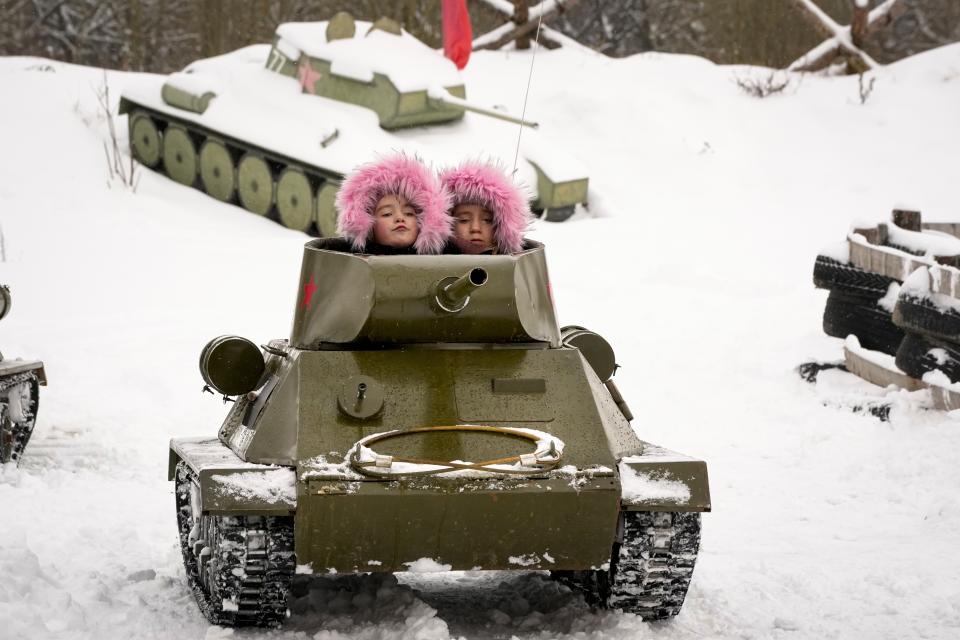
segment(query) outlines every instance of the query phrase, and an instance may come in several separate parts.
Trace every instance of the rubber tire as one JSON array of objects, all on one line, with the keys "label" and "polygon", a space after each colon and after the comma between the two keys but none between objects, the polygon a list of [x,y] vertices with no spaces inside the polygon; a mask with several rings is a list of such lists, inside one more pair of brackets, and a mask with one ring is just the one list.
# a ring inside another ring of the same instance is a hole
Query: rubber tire
[{"label": "rubber tire", "polygon": [[199,154],[199,171],[202,185],[205,192],[210,196],[222,202],[232,202],[236,188],[236,170],[229,149],[223,141],[215,138],[207,138],[201,146]]},{"label": "rubber tire", "polygon": [[540,218],[549,222],[562,222],[567,220],[574,214],[576,209],[575,205],[569,205],[571,206],[555,207],[544,209],[540,215]]},{"label": "rubber tire", "polygon": [[845,338],[849,335],[856,335],[864,348],[883,352],[892,355],[896,353],[904,334],[902,330],[893,323],[891,314],[876,304],[876,299],[850,295],[831,289],[823,315],[823,329],[826,334],[834,337]]},{"label": "rubber tire", "polygon": [[888,293],[890,284],[901,282],[892,278],[867,271],[819,254],[816,258],[813,274],[813,280],[816,287],[853,295],[878,299],[883,297]]},{"label": "rubber tire", "polygon": [[159,164],[163,149],[163,139],[155,121],[145,112],[141,110],[137,110],[129,115],[129,136],[131,151],[135,159],[145,166],[153,169]]},{"label": "rubber tire", "polygon": [[321,237],[333,237],[337,236],[337,213],[335,205],[335,198],[340,186],[338,183],[331,181],[326,181],[317,189],[316,196],[316,226],[318,233]]},{"label": "rubber tire", "polygon": [[938,339],[960,344],[960,312],[952,309],[939,308],[931,299],[910,295],[901,295],[898,299],[893,318],[894,323],[903,330],[926,335]]},{"label": "rubber tire", "polygon": [[[953,382],[960,382],[960,345],[953,344],[943,341],[933,339],[911,332],[907,332],[895,356],[896,365],[904,372],[913,378],[920,379],[929,371],[938,370],[942,372]],[[941,349],[947,354],[943,362],[938,362],[937,357],[928,353],[933,349]]]},{"label": "rubber tire", "polygon": [[245,209],[255,214],[265,216],[269,214],[274,202],[275,184],[272,171],[267,161],[258,155],[248,152],[242,157],[237,166],[237,187],[238,200]]},{"label": "rubber tire", "polygon": [[276,183],[275,198],[275,204],[280,221],[285,227],[301,231],[307,231],[314,222],[315,214],[315,208],[314,191],[309,179],[304,172],[297,168],[287,167],[281,173]]},{"label": "rubber tire", "polygon": [[170,124],[163,135],[163,160],[165,173],[173,180],[186,186],[194,186],[198,177],[199,161],[196,147],[188,130],[180,126]]}]

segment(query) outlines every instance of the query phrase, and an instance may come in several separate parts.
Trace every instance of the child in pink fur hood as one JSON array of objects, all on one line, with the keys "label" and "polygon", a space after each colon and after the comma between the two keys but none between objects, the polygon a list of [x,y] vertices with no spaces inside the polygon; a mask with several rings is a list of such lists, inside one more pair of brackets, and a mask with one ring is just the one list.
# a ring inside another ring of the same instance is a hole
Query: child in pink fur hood
[{"label": "child in pink fur hood", "polygon": [[396,154],[361,166],[347,177],[337,194],[335,203],[338,210],[338,231],[358,252],[378,254],[437,254],[442,252],[450,235],[452,222],[447,213],[449,206],[448,197],[430,170],[420,160],[401,154]]},{"label": "child in pink fur hood", "polygon": [[453,221],[453,241],[464,254],[495,253],[504,254],[520,252],[524,247],[524,234],[528,228],[531,216],[527,199],[521,191],[499,167],[484,162],[468,161],[457,167],[446,170],[440,176],[441,183],[451,196],[450,215]]}]

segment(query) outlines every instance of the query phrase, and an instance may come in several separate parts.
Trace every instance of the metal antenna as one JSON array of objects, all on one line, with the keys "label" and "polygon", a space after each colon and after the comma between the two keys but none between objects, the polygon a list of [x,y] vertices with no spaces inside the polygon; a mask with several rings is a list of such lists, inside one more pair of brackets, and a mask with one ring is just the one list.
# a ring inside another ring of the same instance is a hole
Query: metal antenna
[{"label": "metal antenna", "polygon": [[[539,36],[543,13],[542,6],[543,2],[539,6],[541,10],[538,16],[538,21],[528,79],[522,110],[521,120],[525,120],[525,114],[536,54],[539,44]],[[519,128],[517,143],[511,176],[515,175],[517,168],[517,162],[519,153],[520,141],[522,136],[523,126],[522,123]]]}]

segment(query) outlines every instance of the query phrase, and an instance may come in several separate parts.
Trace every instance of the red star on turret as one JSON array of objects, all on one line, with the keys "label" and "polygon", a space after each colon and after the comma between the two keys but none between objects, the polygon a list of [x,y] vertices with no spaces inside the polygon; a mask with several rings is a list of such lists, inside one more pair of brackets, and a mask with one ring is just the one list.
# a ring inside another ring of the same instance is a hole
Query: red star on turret
[{"label": "red star on turret", "polygon": [[304,93],[315,94],[316,90],[315,83],[324,75],[320,72],[315,70],[310,63],[308,56],[302,55],[298,64],[297,75]]},{"label": "red star on turret", "polygon": [[303,307],[307,308],[311,308],[312,304],[312,297],[318,287],[315,283],[312,275],[310,279],[304,286],[303,297]]}]

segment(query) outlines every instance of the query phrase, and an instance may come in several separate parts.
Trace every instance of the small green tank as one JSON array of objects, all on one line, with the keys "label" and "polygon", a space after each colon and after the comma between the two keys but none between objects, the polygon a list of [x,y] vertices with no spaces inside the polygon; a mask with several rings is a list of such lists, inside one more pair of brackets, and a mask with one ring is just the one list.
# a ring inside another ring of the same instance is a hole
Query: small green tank
[{"label": "small green tank", "polygon": [[[120,112],[127,114],[131,153],[140,163],[184,185],[199,188],[212,197],[277,220],[288,227],[328,237],[336,234],[335,195],[343,176],[378,153],[404,150],[438,166],[450,166],[468,157],[491,157],[510,169],[515,161],[519,120],[496,109],[468,102],[463,81],[453,63],[388,20],[356,22],[346,13],[328,22],[280,24],[272,45],[255,45],[224,55],[191,63],[185,70],[165,77],[146,75],[128,78],[120,102]],[[587,200],[588,178],[584,167],[558,144],[552,144],[541,132],[529,130],[521,138],[517,177],[531,188],[531,206],[548,220],[563,221]],[[465,118],[466,110],[483,115]]]},{"label": "small green tank", "polygon": [[[9,359],[0,354],[0,463],[18,463],[29,440],[35,424],[39,399],[38,389],[40,385],[46,385],[46,379],[43,363],[39,361],[27,361],[19,359]],[[11,296],[8,286],[0,284],[0,321],[8,314],[11,306]]]},{"label": "small green tank", "polygon": [[294,574],[328,575],[416,570],[546,570],[585,593],[591,602],[653,619],[677,615],[687,592],[699,546],[701,512],[711,510],[706,463],[639,441],[629,423],[632,415],[612,380],[616,366],[613,350],[602,337],[581,327],[558,327],[550,289],[543,246],[533,242],[516,255],[374,256],[349,253],[342,239],[316,239],[305,245],[291,335],[260,347],[245,338],[223,335],[210,341],[199,356],[205,388],[233,402],[217,436],[171,440],[168,477],[175,482],[176,512],[187,577],[201,610],[212,623],[228,625],[277,625],[284,620]]}]

